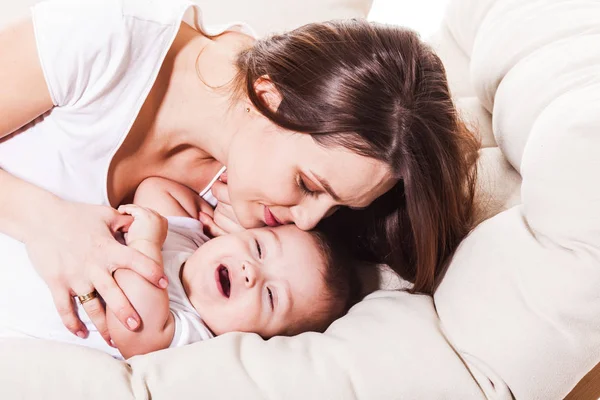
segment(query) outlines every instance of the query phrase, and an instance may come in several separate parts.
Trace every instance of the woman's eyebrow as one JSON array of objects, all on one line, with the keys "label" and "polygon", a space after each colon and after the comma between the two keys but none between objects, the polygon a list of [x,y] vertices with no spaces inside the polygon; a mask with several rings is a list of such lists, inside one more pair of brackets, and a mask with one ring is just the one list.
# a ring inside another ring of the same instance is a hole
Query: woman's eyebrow
[{"label": "woman's eyebrow", "polygon": [[321,185],[325,190],[332,198],[338,202],[342,202],[340,197],[338,196],[325,178],[323,178],[311,170],[310,169],[311,174],[318,180]]}]

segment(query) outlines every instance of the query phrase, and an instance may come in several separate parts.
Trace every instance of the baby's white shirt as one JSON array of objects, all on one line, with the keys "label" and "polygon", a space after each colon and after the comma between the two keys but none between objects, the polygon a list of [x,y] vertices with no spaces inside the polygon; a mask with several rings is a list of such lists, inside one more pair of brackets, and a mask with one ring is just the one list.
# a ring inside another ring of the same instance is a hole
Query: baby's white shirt
[{"label": "baby's white shirt", "polygon": [[203,322],[201,317],[191,303],[187,296],[180,278],[182,266],[197,248],[209,239],[203,232],[202,224],[198,220],[184,217],[168,217],[169,229],[162,251],[163,256],[164,270],[169,280],[168,292],[170,313],[174,316],[175,324],[175,331],[173,339],[169,347],[177,347],[214,337],[212,333]]}]

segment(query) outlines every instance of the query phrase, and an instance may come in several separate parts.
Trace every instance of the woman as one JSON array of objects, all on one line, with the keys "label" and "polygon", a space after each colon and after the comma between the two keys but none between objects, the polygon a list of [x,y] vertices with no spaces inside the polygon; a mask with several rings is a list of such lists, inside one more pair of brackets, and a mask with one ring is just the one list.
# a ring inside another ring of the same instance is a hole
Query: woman
[{"label": "woman", "polygon": [[119,244],[112,235],[129,221],[113,209],[130,201],[138,184],[147,177],[158,176],[174,180],[200,192],[227,166],[227,185],[219,181],[212,189],[219,201],[211,228],[213,233],[260,226],[292,223],[309,230],[340,207],[353,210],[349,239],[362,241],[361,249],[378,261],[383,261],[414,282],[416,291],[431,292],[454,249],[471,227],[477,140],[462,126],[452,102],[441,60],[413,33],[400,28],[376,26],[360,20],[307,25],[289,33],[259,41],[231,27],[212,29],[196,20],[198,31],[180,22],[186,10],[200,12],[186,1],[140,2],[134,0],[77,2],[72,0],[43,3],[33,7],[33,18],[0,33],[0,54],[11,56],[0,67],[0,138],[0,231],[24,243],[29,258],[49,287],[64,324],[73,333],[83,337],[88,333],[73,311],[73,296],[79,297],[91,319],[109,342],[103,306],[96,291],[122,322],[134,331],[140,324],[139,318],[111,276],[116,268],[131,268],[159,287],[166,287],[166,278],[152,261]]}]

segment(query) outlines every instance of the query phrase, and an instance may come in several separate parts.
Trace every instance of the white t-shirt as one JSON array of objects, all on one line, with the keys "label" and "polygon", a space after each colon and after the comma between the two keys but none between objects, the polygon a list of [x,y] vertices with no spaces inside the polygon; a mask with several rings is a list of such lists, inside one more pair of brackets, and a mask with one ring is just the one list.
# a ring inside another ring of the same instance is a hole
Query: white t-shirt
[{"label": "white t-shirt", "polygon": [[203,232],[202,224],[198,220],[184,217],[168,217],[169,229],[162,251],[165,273],[169,280],[168,293],[170,310],[174,317],[175,323],[175,332],[174,337],[169,347],[178,347],[213,337],[213,335],[203,322],[201,317],[189,301],[180,278],[180,271],[185,262],[197,248],[210,239]]},{"label": "white t-shirt", "polygon": [[[107,189],[107,174],[111,160],[132,126],[157,76],[163,61],[184,19],[193,27],[210,35],[216,35],[227,30],[238,29],[253,36],[253,31],[243,24],[233,23],[217,26],[204,26],[201,10],[189,0],[53,0],[35,5],[31,10],[40,61],[53,103],[56,107],[9,137],[0,140],[0,168],[22,179],[45,189],[67,200],[108,206]],[[90,344],[69,333],[59,319],[48,288],[32,267],[24,245],[13,238],[0,234],[0,266],[4,274],[0,282],[0,329],[17,326],[23,332],[37,332],[40,325],[47,328],[46,338],[62,339],[79,344]]]},{"label": "white t-shirt", "polygon": [[[89,330],[89,336],[85,339],[81,339],[72,334],[63,326],[59,316],[53,306],[52,296],[41,279],[29,263],[12,258],[17,264],[7,280],[0,280],[0,337],[26,337],[59,341],[95,348],[111,355],[116,358],[123,359],[118,350],[108,345],[100,335],[80,304],[76,302],[78,315]],[[209,239],[203,232],[202,225],[198,220],[182,217],[168,217],[169,229],[162,251],[163,256],[164,270],[169,280],[168,292],[170,312],[174,315],[175,327],[174,337],[169,347],[177,347],[214,337],[203,321],[188,299],[180,278],[181,267],[193,252]],[[3,254],[1,244],[0,240],[0,254]]]},{"label": "white t-shirt", "polygon": [[0,141],[0,168],[68,200],[94,204],[109,204],[107,196],[107,176],[110,162],[132,126],[157,76],[163,61],[177,34],[182,20],[190,21],[193,27],[213,36],[233,28],[252,35],[252,30],[242,23],[233,23],[217,26],[204,26],[201,10],[189,0],[152,1],[148,0],[53,0],[37,4],[31,9],[40,62],[55,108],[8,138]]}]

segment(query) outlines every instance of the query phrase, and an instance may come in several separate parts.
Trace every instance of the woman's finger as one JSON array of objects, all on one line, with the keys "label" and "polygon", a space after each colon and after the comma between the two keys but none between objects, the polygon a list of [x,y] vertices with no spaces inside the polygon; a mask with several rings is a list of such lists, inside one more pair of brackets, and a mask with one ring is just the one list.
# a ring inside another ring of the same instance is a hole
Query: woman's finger
[{"label": "woman's finger", "polygon": [[153,260],[132,248],[119,244],[110,248],[114,251],[111,255],[114,257],[112,261],[113,267],[110,272],[113,273],[118,268],[126,268],[134,271],[159,288],[165,289],[168,285],[168,279],[164,273],[163,267],[158,264]]},{"label": "woman's finger", "polygon": [[224,183],[227,184],[227,180],[228,176],[226,171],[224,172],[220,175],[219,180]]},{"label": "woman's finger", "polygon": [[216,237],[225,235],[227,232],[217,225],[211,217],[207,214],[203,212],[199,212],[199,218],[200,222],[204,225],[204,233],[211,237]]},{"label": "woman's finger", "polygon": [[53,287],[51,291],[53,296],[54,303],[56,308],[65,327],[73,334],[81,338],[86,338],[88,335],[88,330],[78,316],[75,310],[76,310],[74,299],[67,291]]},{"label": "woman's finger", "polygon": [[108,344],[112,346],[111,339],[106,320],[106,315],[104,307],[101,302],[99,297],[83,302],[82,304],[88,316],[100,334]]},{"label": "woman's finger", "polygon": [[[123,325],[133,332],[140,326],[140,318],[121,289],[117,284],[111,274],[103,274],[94,279],[94,283],[96,290],[102,297],[106,305],[115,315]],[[101,326],[95,325],[99,330],[106,325],[105,314],[104,319],[100,324]]]}]

